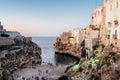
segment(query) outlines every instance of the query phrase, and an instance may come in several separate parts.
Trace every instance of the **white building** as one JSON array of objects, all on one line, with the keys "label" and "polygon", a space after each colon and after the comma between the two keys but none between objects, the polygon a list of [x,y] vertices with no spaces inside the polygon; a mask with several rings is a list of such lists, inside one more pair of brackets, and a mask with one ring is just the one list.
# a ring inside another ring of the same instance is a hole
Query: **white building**
[{"label": "white building", "polygon": [[120,0],[104,0],[104,4],[106,13],[105,24],[106,29],[107,27],[107,35],[109,39],[120,39]]},{"label": "white building", "polygon": [[72,38],[73,36],[76,40],[76,43],[79,44],[82,42],[82,38],[81,29],[77,28],[78,29],[74,29],[70,32],[72,33]]},{"label": "white building", "polygon": [[99,28],[103,25],[102,24],[104,17],[103,19],[104,12],[103,14],[104,9],[102,4],[101,6],[100,6],[94,10],[94,13],[93,11],[92,16],[91,25],[93,25],[97,28]]},{"label": "white building", "polygon": [[94,26],[92,27],[99,27],[100,29],[100,38],[103,43],[107,45],[111,44],[115,45],[120,46],[120,45],[117,44],[120,44],[120,0],[104,0],[104,4],[95,9],[95,10],[92,15],[91,24],[92,25]]},{"label": "white building", "polygon": [[92,51],[92,46],[95,45],[98,40],[99,36],[99,30],[93,30],[90,28],[86,28],[86,33],[85,31],[86,34],[84,35],[87,35],[85,39],[85,47],[91,50],[89,51]]},{"label": "white building", "polygon": [[3,24],[2,26],[0,21],[0,36],[1,38],[1,34],[6,34],[10,36],[8,37],[18,37],[22,35],[18,32],[14,31],[5,31],[7,30],[3,28]]}]

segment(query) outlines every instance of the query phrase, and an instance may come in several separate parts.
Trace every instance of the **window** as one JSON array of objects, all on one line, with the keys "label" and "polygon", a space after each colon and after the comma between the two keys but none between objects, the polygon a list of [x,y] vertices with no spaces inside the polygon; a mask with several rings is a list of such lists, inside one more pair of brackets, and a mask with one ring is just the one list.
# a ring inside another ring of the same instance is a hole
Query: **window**
[{"label": "window", "polygon": [[103,9],[101,9],[101,12],[103,12]]},{"label": "window", "polygon": [[93,19],[94,19],[93,15],[92,18]]},{"label": "window", "polygon": [[107,37],[105,38],[110,39],[110,35],[109,34],[105,36]]},{"label": "window", "polygon": [[116,6],[118,9],[119,5],[118,0],[116,3]]},{"label": "window", "polygon": [[117,30],[115,30],[115,35],[117,35]]},{"label": "window", "polygon": [[117,30],[115,30],[114,40],[115,39],[117,39]]},{"label": "window", "polygon": [[119,25],[118,17],[116,17],[114,21],[114,25],[117,26]]},{"label": "window", "polygon": [[108,22],[108,27],[112,27],[112,23],[110,22]]}]

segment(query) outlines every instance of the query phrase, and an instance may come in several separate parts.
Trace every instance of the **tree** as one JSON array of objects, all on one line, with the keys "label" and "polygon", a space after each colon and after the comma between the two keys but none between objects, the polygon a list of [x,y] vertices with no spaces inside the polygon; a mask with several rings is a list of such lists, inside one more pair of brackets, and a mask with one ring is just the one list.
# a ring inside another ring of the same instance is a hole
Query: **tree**
[{"label": "tree", "polygon": [[85,40],[83,40],[80,45],[81,47],[85,47]]},{"label": "tree", "polygon": [[5,69],[2,73],[2,79],[5,80],[9,80],[10,74],[10,72],[9,71]]},{"label": "tree", "polygon": [[87,54],[86,49],[83,47],[81,50],[81,57],[86,58]]}]

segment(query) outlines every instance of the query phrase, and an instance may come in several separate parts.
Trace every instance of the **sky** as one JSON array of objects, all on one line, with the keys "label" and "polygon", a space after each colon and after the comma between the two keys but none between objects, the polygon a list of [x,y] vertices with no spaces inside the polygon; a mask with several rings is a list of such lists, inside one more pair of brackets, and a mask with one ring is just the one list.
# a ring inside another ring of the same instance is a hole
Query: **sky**
[{"label": "sky", "polygon": [[5,29],[11,31],[16,31],[21,32],[22,35],[29,36],[59,36],[62,32],[66,32],[76,28],[83,28],[90,24],[90,21],[92,13],[99,5],[103,4],[103,0],[0,0],[0,20],[4,26]]}]

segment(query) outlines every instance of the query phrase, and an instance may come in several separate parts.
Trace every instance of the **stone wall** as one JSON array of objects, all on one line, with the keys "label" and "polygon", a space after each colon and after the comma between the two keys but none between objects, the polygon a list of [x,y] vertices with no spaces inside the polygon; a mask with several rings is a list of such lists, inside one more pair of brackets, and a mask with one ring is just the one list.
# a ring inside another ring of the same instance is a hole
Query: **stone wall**
[{"label": "stone wall", "polygon": [[0,46],[6,45],[10,45],[15,44],[14,39],[15,38],[10,38],[0,37]]}]

